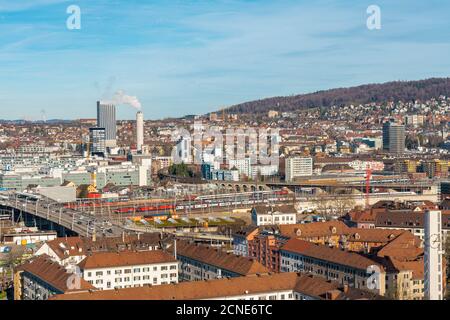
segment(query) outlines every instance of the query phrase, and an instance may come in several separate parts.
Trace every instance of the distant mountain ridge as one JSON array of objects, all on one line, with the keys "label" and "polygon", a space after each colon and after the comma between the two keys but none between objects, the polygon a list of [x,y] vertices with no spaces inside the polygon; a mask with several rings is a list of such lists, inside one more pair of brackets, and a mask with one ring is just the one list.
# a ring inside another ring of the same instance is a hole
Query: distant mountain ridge
[{"label": "distant mountain ridge", "polygon": [[369,84],[347,88],[340,88],[318,91],[313,93],[281,97],[275,97],[252,101],[232,106],[225,110],[229,113],[264,113],[273,110],[283,112],[287,112],[316,107],[329,107],[334,105],[339,106],[354,104],[381,103],[392,101],[400,101],[407,102],[416,100],[423,101],[433,98],[437,98],[441,95],[450,96],[450,78],[431,78],[429,79],[414,81],[396,81],[379,84]]}]

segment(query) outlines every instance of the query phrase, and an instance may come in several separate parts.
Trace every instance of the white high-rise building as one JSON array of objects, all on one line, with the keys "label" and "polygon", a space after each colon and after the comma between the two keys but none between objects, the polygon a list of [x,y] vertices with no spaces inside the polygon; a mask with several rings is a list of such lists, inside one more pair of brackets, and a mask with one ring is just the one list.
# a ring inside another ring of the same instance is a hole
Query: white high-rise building
[{"label": "white high-rise building", "polygon": [[238,168],[239,173],[244,175],[248,177],[252,176],[251,158],[245,158],[241,159],[229,159],[228,161],[230,170],[234,167]]},{"label": "white high-rise building", "polygon": [[144,117],[142,112],[140,111],[138,111],[136,117],[136,139],[137,150],[138,152],[142,152],[142,148],[144,143]]},{"label": "white high-rise building", "polygon": [[97,128],[105,128],[105,143],[106,147],[115,147],[117,142],[117,138],[116,115],[116,107],[112,104],[108,104],[98,101],[97,104]]},{"label": "white high-rise building", "polygon": [[191,164],[193,159],[192,154],[192,139],[190,136],[186,135],[180,137],[175,148],[175,154],[173,154],[173,158],[175,163],[180,163]]},{"label": "white high-rise building", "polygon": [[313,159],[310,157],[290,157],[285,160],[285,167],[286,181],[288,182],[293,181],[296,177],[307,176],[311,176],[313,172]]},{"label": "white high-rise building", "polygon": [[425,252],[424,270],[425,274],[424,276],[425,300],[443,300],[443,279],[442,234],[442,216],[441,211],[435,210],[427,210],[424,217],[425,231]]}]

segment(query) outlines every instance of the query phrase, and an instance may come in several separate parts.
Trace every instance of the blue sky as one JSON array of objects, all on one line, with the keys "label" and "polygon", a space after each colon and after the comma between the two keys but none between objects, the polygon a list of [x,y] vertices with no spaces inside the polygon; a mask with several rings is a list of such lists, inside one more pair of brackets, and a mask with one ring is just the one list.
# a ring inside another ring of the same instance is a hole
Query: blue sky
[{"label": "blue sky", "polygon": [[[151,119],[205,113],[238,103],[272,96],[298,94],[323,89],[394,80],[409,80],[450,76],[450,2],[438,0],[317,0],[313,1],[301,0],[159,0],[155,1],[125,0],[33,0],[0,0],[0,119],[40,119],[44,109],[47,118],[80,118],[95,117],[95,100],[109,97],[118,89],[139,97],[146,118]],[[367,7],[373,3],[381,7],[382,29],[371,31],[366,28]],[[81,8],[81,30],[67,30],[66,25],[66,8],[74,3]],[[119,110],[119,118],[134,118],[134,109],[123,105]]]}]

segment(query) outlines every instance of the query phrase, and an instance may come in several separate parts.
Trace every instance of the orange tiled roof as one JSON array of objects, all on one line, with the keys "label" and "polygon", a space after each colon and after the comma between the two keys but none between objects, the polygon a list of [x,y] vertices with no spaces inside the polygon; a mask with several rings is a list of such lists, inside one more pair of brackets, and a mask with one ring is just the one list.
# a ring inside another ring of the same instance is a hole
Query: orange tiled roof
[{"label": "orange tiled roof", "polygon": [[68,289],[67,285],[69,278],[72,274],[68,273],[64,267],[55,262],[51,260],[51,258],[45,255],[41,255],[26,263],[19,267],[19,269],[28,272],[32,274],[36,277],[46,282],[56,289],[62,292],[66,292],[82,290],[91,290],[96,289],[92,285],[83,279],[80,279],[80,289],[75,290],[71,289]]},{"label": "orange tiled roof", "polygon": [[320,277],[315,277],[297,273],[275,273],[277,274],[257,275],[216,280],[189,282],[185,282],[174,284],[112,290],[108,290],[75,294],[68,294],[55,296],[51,300],[192,300],[209,299],[261,294],[292,290],[319,299],[349,299],[353,300],[360,299],[383,299],[382,297],[373,293],[354,288],[342,287],[339,283],[328,281]]},{"label": "orange tiled roof", "polygon": [[174,263],[178,261],[171,255],[161,250],[152,250],[150,251],[141,251],[103,252],[95,252],[88,256],[78,264],[81,269],[90,269],[114,267],[142,265],[162,263]]},{"label": "orange tiled roof", "polygon": [[331,248],[324,245],[320,245],[297,239],[290,239],[287,243],[282,246],[281,250],[299,254],[317,259],[355,268],[362,270],[366,270],[368,266],[377,265],[382,268],[381,265],[370,259],[356,253],[344,251],[337,248]]},{"label": "orange tiled roof", "polygon": [[288,236],[301,238],[320,237],[326,236],[347,234],[350,233],[350,228],[341,221],[330,221],[326,222],[319,222],[304,224],[280,225],[279,227],[281,234]]},{"label": "orange tiled roof", "polygon": [[265,273],[269,271],[261,264],[257,261],[252,259],[224,252],[218,249],[200,245],[191,244],[185,241],[177,241],[177,255],[187,257],[191,259],[203,262],[203,263],[219,267],[226,270],[242,275],[246,275],[260,273]]}]

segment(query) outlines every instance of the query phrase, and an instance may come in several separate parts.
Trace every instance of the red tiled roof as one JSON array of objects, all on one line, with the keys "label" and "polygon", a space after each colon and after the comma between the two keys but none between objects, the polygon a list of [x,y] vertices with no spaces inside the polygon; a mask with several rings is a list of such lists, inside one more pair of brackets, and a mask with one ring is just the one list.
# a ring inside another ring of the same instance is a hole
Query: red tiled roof
[{"label": "red tiled roof", "polygon": [[122,289],[60,295],[53,297],[52,300],[192,300],[209,299],[231,297],[272,293],[291,290],[297,292],[320,299],[328,299],[332,298],[337,300],[344,299],[383,299],[382,297],[373,293],[353,288],[343,288],[339,283],[326,280],[320,277],[315,277],[297,273],[275,273],[277,274],[258,275],[206,281],[186,282],[175,284]]},{"label": "red tiled roof", "polygon": [[335,235],[347,234],[350,233],[350,228],[341,221],[329,221],[325,222],[318,222],[303,224],[281,225],[279,227],[281,233],[286,236],[302,238],[321,237]]},{"label": "red tiled roof", "polygon": [[136,252],[132,251],[112,252],[95,252],[88,256],[82,261],[79,263],[79,267],[84,270],[87,269],[106,268],[110,267],[129,266],[142,265],[164,263],[174,263],[178,261],[171,255],[161,250],[152,250],[150,251],[140,251]]},{"label": "red tiled roof", "polygon": [[69,289],[67,285],[69,278],[73,275],[67,272],[65,268],[57,263],[51,260],[51,258],[45,255],[42,255],[35,258],[31,261],[26,263],[19,267],[19,269],[32,274],[36,277],[49,284],[56,289],[60,290],[62,292],[67,292],[83,290],[94,290],[95,288],[89,283],[83,279],[80,279],[80,289],[75,290],[73,289]]},{"label": "red tiled roof", "polygon": [[206,264],[219,267],[226,270],[242,275],[246,275],[260,273],[267,273],[268,271],[262,264],[255,260],[248,258],[224,252],[218,249],[200,245],[191,244],[185,241],[177,241],[177,255],[187,257],[194,260],[200,261]]},{"label": "red tiled roof", "polygon": [[368,266],[376,265],[380,265],[372,260],[356,253],[344,251],[337,248],[331,248],[324,245],[320,245],[297,239],[291,239],[282,246],[281,250],[299,254],[324,261],[327,261],[338,264],[351,267],[362,270],[366,270]]}]

